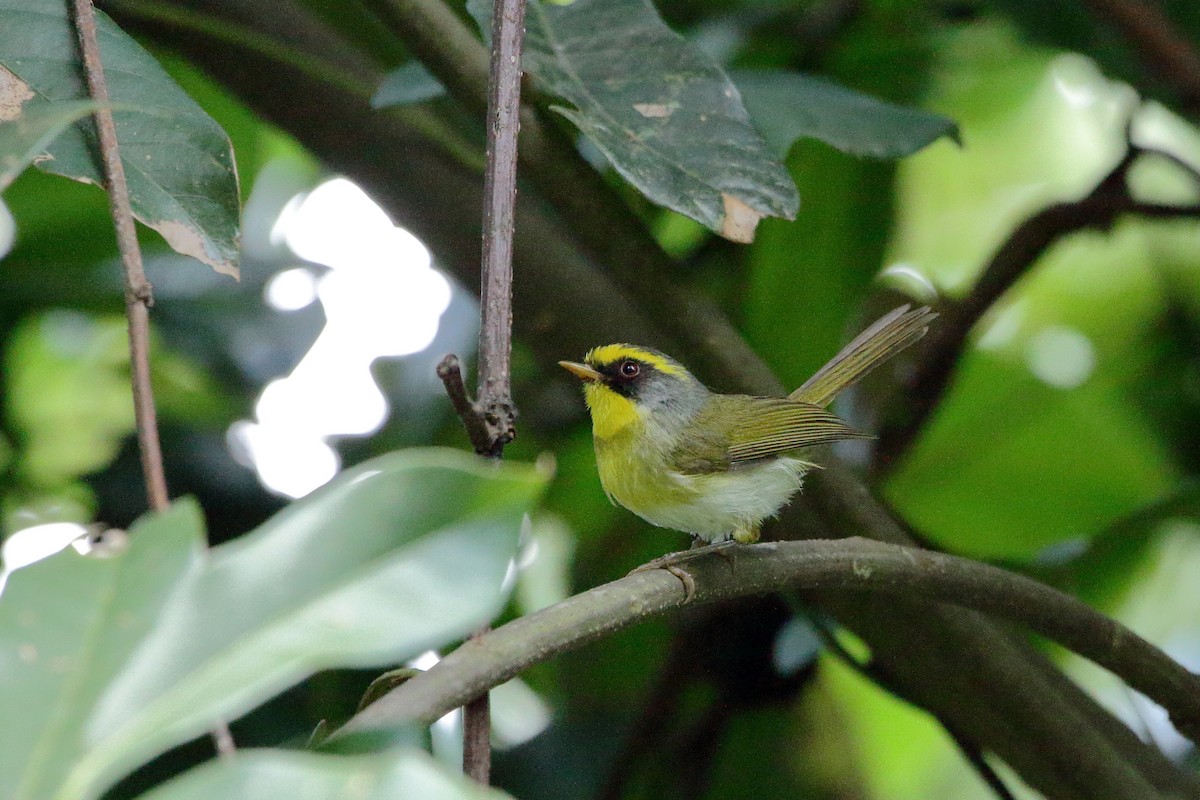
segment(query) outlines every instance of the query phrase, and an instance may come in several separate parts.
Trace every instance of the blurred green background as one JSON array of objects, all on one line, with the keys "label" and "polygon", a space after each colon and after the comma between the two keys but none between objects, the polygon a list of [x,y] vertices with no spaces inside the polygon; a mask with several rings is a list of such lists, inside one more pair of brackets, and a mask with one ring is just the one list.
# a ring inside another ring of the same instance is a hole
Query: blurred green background
[{"label": "blurred green background", "polygon": [[[1120,34],[1073,3],[774,0],[671,0],[658,6],[669,23],[732,67],[797,67],[889,100],[941,112],[959,123],[964,145],[941,141],[899,164],[850,157],[812,140],[795,145],[786,159],[803,197],[796,221],[765,220],[753,245],[733,246],[684,218],[631,199],[680,268],[674,278],[711,296],[788,386],[798,385],[876,313],[905,296],[935,304],[961,296],[1018,223],[1047,204],[1084,195],[1122,157],[1124,124],[1132,116],[1134,137],[1200,169],[1196,108],[1144,64]],[[910,452],[880,480],[881,494],[920,535],[939,548],[1022,570],[1094,602],[1196,670],[1200,663],[1200,222],[1122,218],[1111,230],[1077,233],[1057,243],[978,324],[946,398]],[[233,138],[245,200],[242,278],[238,283],[169,251],[155,234],[143,232],[149,279],[155,284],[154,372],[171,493],[199,498],[214,542],[236,537],[347,466],[395,448],[428,443],[467,446],[432,369],[446,351],[471,359],[477,322],[474,286],[464,286],[339,170],[339,158],[300,143],[295,121],[265,119],[250,83],[208,74],[177,53],[150,11],[206,5],[115,1],[107,6]],[[820,648],[803,608],[754,605],[741,623],[707,631],[701,613],[644,625],[534,669],[496,698],[497,784],[519,797],[980,798],[992,796],[935,721],[890,696]],[[119,267],[102,192],[30,170],[4,193],[0,216],[0,505],[4,535],[47,522],[130,524],[145,508],[132,425]],[[516,342],[514,381],[520,432],[506,459],[555,458],[558,473],[534,525],[509,615],[539,608],[685,544],[683,535],[654,529],[606,501],[597,481],[583,404],[569,377],[540,367],[525,341]],[[241,746],[303,742],[319,719],[344,720],[375,672],[321,673],[232,725]],[[1069,662],[1074,677],[1175,758],[1196,760],[1159,711],[1104,673]],[[402,64],[407,55],[369,14],[371,4],[310,2],[305,5],[380,69]],[[1137,196],[1162,202],[1197,202],[1200,185],[1176,164],[1148,158],[1132,175]],[[162,757],[109,793],[128,798],[205,754],[200,741]],[[1183,0],[1163,4],[1193,48],[1200,49],[1200,10]],[[421,105],[478,147],[478,130],[437,97]],[[841,409],[850,418],[868,419],[875,400],[865,391]],[[435,732],[435,753],[454,760],[454,735]],[[649,724],[652,744],[630,750],[630,733]]]}]

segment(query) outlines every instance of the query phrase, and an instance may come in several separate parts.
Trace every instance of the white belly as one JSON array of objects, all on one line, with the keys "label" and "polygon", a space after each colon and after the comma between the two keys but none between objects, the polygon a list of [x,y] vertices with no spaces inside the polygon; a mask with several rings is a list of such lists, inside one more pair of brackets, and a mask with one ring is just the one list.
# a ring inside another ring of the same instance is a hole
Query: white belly
[{"label": "white belly", "polygon": [[748,530],[777,513],[800,487],[801,478],[811,464],[798,459],[782,457],[762,464],[747,465],[724,472],[701,475],[680,475],[675,478],[696,492],[689,502],[655,508],[651,511],[630,508],[653,525],[689,532],[711,542],[729,538],[736,529]]}]

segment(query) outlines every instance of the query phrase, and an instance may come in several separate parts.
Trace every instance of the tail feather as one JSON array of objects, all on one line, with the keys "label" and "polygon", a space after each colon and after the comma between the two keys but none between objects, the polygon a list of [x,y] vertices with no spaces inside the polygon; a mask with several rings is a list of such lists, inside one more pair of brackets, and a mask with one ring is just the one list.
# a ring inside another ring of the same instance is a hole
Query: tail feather
[{"label": "tail feather", "polygon": [[908,304],[895,309],[879,319],[860,334],[787,398],[822,407],[826,406],[841,392],[858,381],[877,366],[916,342],[926,334],[929,323],[938,315],[927,306],[911,310]]}]

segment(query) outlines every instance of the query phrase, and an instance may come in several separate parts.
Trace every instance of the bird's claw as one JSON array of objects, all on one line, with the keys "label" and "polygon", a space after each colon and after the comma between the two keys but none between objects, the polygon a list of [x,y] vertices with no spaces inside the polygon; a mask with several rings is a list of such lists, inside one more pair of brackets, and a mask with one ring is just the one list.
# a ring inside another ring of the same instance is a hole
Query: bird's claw
[{"label": "bird's claw", "polygon": [[691,602],[695,594],[696,587],[694,578],[685,570],[678,566],[672,565],[665,565],[663,569],[673,575],[681,581],[685,594],[683,602],[685,605]]},{"label": "bird's claw", "polygon": [[696,590],[695,578],[680,566],[695,558],[713,553],[719,556],[729,564],[732,570],[735,566],[735,551],[730,552],[730,548],[736,544],[732,540],[668,554],[655,559],[632,570],[629,574],[662,569],[677,577],[683,585],[685,595],[683,603],[688,604],[694,597]]}]

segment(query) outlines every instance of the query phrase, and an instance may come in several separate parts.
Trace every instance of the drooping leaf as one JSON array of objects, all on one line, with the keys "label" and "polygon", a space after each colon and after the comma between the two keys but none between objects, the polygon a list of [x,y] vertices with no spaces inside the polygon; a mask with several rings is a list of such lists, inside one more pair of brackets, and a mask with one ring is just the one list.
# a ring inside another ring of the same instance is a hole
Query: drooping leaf
[{"label": "drooping leaf", "polygon": [[954,121],[942,115],[886,102],[813,76],[793,72],[744,70],[732,74],[753,121],[769,144],[783,157],[799,138],[816,138],[846,153],[877,158],[896,158],[909,155],[944,136],[959,142],[959,129]]},{"label": "drooping leaf", "polygon": [[12,574],[0,605],[0,716],[23,721],[0,732],[0,796],[14,800],[91,798],[147,758],[242,713],[319,668],[391,664],[460,638],[492,617],[503,605],[522,515],[540,491],[542,479],[528,466],[486,464],[467,454],[445,450],[400,451],[365,463],[292,505],[251,534],[206,552],[199,508],[186,500],[131,530],[129,551],[107,560],[82,557],[70,550]]},{"label": "drooping leaf", "polygon": [[[794,183],[751,122],[735,85],[705,54],[668,28],[647,0],[578,0],[568,5],[527,2],[524,68],[553,92],[573,107],[555,107],[594,142],[617,171],[652,201],[697,220],[733,241],[751,242],[757,222],[764,217],[794,218],[800,201]],[[491,2],[469,0],[468,9],[485,32],[490,28]]]},{"label": "drooping leaf", "polygon": [[[239,234],[239,201],[236,170],[229,140],[217,124],[169,78],[155,60],[101,12],[97,12],[98,37],[111,101],[114,117],[134,215],[159,232],[176,251],[199,259],[222,273],[236,276]],[[46,108],[67,104],[73,114],[79,101],[88,97],[76,55],[78,50],[66,0],[0,0],[0,120],[17,121],[31,116],[35,122],[57,115]],[[47,172],[102,185],[91,120],[82,120],[66,128],[35,159],[38,167]]]},{"label": "drooping leaf", "polygon": [[437,97],[445,93],[444,86],[418,61],[411,61],[388,73],[371,99],[372,108],[380,108],[417,103]]},{"label": "drooping leaf", "polygon": [[499,790],[479,785],[459,775],[453,775],[422,751],[402,750],[384,754],[344,756],[277,750],[258,750],[239,754],[236,759],[209,762],[142,796],[141,800],[210,800],[214,798],[236,798],[240,800],[340,800],[351,797],[355,800],[502,800],[511,796]]}]

